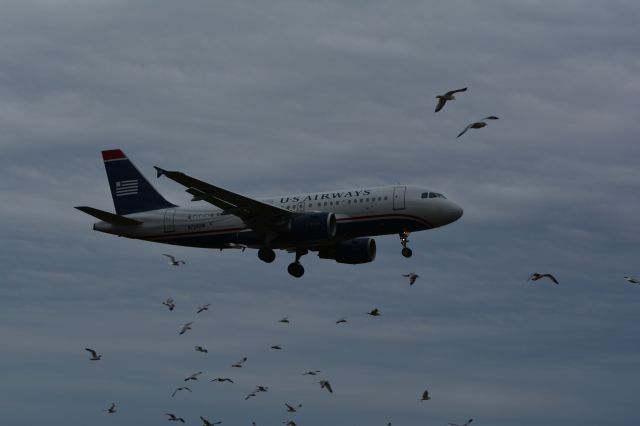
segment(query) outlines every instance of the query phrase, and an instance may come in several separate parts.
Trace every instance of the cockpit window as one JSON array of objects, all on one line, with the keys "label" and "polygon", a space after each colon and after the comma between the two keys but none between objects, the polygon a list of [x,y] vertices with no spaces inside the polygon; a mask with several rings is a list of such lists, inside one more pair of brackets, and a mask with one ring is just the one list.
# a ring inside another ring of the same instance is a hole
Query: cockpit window
[{"label": "cockpit window", "polygon": [[447,198],[443,195],[439,193],[431,192],[426,192],[421,194],[421,198],[441,198],[445,199]]},{"label": "cockpit window", "polygon": [[431,193],[427,192],[424,192],[426,193],[422,193],[421,198],[429,198],[429,194]]}]

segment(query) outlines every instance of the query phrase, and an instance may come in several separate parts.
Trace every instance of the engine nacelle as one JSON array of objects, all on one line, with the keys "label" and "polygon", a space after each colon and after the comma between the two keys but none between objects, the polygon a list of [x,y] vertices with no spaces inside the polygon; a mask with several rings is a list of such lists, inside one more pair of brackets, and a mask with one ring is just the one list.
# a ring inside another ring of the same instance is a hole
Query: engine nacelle
[{"label": "engine nacelle", "polygon": [[334,213],[311,213],[298,216],[292,219],[290,227],[290,233],[294,240],[299,241],[318,241],[332,239],[336,234],[336,219]]},{"label": "engine nacelle", "polygon": [[318,254],[319,258],[332,259],[339,263],[352,264],[358,264],[372,262],[376,256],[376,244],[374,238],[358,238],[345,241],[331,248],[320,250]]}]

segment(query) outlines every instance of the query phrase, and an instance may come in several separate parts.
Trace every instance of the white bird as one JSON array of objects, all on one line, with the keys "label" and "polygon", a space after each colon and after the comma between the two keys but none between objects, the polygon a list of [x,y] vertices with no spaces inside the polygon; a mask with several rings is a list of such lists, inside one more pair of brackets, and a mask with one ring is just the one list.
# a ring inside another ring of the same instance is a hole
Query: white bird
[{"label": "white bird", "polygon": [[[467,426],[474,421],[473,420],[472,418],[470,419],[461,426]],[[452,423],[448,423],[449,425],[454,426],[460,426],[460,425]]]},{"label": "white bird", "polygon": [[174,310],[176,305],[175,304],[173,299],[171,298],[167,298],[166,300],[162,302],[162,304],[168,307],[170,311],[172,311]]},{"label": "white bird", "polygon": [[116,412],[117,411],[115,403],[111,403],[110,407],[108,409],[102,410],[108,414],[112,414]]},{"label": "white bird", "polygon": [[435,97],[438,99],[438,103],[436,107],[435,112],[437,112],[441,110],[444,106],[447,101],[451,101],[455,99],[454,93],[463,92],[467,90],[467,87],[463,87],[465,88],[449,91],[447,92],[443,95],[439,95]]},{"label": "white bird", "polygon": [[170,265],[175,266],[180,266],[181,264],[185,264],[185,261],[181,260],[177,260],[174,256],[167,254],[162,254],[165,256],[169,258],[171,260],[167,263]]},{"label": "white bird", "polygon": [[403,277],[405,277],[409,278],[409,284],[412,285],[413,285],[419,276],[419,275],[414,272],[412,272],[408,274],[403,274]]},{"label": "white bird", "polygon": [[185,333],[187,331],[192,329],[191,326],[193,323],[194,322],[189,322],[182,326],[180,333],[179,331],[180,336],[181,335]]},{"label": "white bird", "polygon": [[223,423],[221,421],[213,422],[211,422],[204,418],[205,417],[200,416],[201,421],[203,422],[203,426],[210,426],[219,424]]},{"label": "white bird", "polygon": [[332,387],[331,386],[329,382],[325,380],[322,380],[318,382],[320,385],[322,390],[322,388],[324,388],[331,393],[333,393]]},{"label": "white bird", "polygon": [[198,307],[197,313],[200,313],[207,310],[210,305],[210,303],[209,303],[202,305]]},{"label": "white bird", "polygon": [[296,407],[292,406],[287,403],[285,403],[285,405],[287,408],[287,412],[297,412],[296,408],[301,408],[302,406],[302,404],[298,404]]},{"label": "white bird", "polygon": [[624,279],[630,283],[636,284],[640,284],[640,280],[637,279],[633,277],[629,276],[625,276]]},{"label": "white bird", "polygon": [[183,423],[185,423],[185,421],[183,418],[179,417],[172,413],[165,413],[165,415],[169,416],[168,421],[179,421]]},{"label": "white bird", "polygon": [[171,396],[172,397],[174,397],[175,396],[177,392],[185,390],[191,392],[193,391],[188,387],[184,386],[186,387],[179,387],[175,389]]},{"label": "white bird", "polygon": [[208,350],[205,348],[201,346],[196,346],[194,347],[195,351],[196,351],[204,353],[208,353]]},{"label": "white bird", "polygon": [[471,123],[464,128],[463,131],[458,134],[456,138],[458,138],[468,131],[470,129],[479,129],[484,127],[488,125],[484,120],[496,120],[499,118],[496,116],[488,116],[479,121]]},{"label": "white bird", "polygon": [[247,361],[247,357],[243,357],[242,360],[236,362],[231,365],[231,367],[238,368],[242,368],[242,364]]},{"label": "white bird", "polygon": [[421,398],[420,401],[424,401],[429,400],[431,399],[427,390],[426,389],[423,393]]},{"label": "white bird", "polygon": [[559,284],[558,280],[551,274],[545,273],[546,274],[542,274],[535,272],[537,273],[534,273],[529,277],[527,281],[531,280],[533,281],[537,281],[544,278],[547,278],[557,285]]},{"label": "white bird", "polygon": [[96,351],[90,348],[85,348],[85,350],[91,353],[90,361],[95,361],[100,360],[102,355],[98,354],[97,353]]},{"label": "white bird", "polygon": [[202,371],[198,371],[200,372],[194,373],[184,379],[185,382],[191,380],[195,381],[199,380],[198,379],[197,375],[198,376],[202,374]]}]

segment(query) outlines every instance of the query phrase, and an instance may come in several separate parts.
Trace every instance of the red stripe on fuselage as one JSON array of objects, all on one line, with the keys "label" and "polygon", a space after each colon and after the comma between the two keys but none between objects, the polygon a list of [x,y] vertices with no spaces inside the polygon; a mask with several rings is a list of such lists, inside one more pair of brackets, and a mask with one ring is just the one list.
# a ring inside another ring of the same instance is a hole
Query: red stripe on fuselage
[{"label": "red stripe on fuselage", "polygon": [[[188,232],[176,234],[167,234],[139,237],[142,239],[168,239],[189,236],[197,236],[211,235],[232,232],[250,230],[250,228],[239,228],[228,228],[216,230]],[[373,219],[380,218],[390,218],[399,217],[408,218],[419,222],[431,228],[435,227],[424,219],[416,216],[404,214],[379,214],[377,215],[355,216],[337,219],[337,221],[352,221]]]}]

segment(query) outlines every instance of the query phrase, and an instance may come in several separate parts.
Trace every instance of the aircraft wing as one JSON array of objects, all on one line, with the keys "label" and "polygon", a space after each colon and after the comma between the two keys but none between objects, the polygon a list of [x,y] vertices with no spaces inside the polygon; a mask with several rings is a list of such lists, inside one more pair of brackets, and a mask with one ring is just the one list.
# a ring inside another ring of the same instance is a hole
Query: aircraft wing
[{"label": "aircraft wing", "polygon": [[193,201],[200,200],[206,201],[220,208],[227,214],[232,214],[241,218],[249,226],[253,228],[262,228],[272,225],[278,226],[285,219],[290,217],[293,214],[288,210],[247,197],[227,190],[202,181],[177,171],[169,171],[156,167],[158,177],[163,175],[186,187],[186,191],[194,196]]}]

